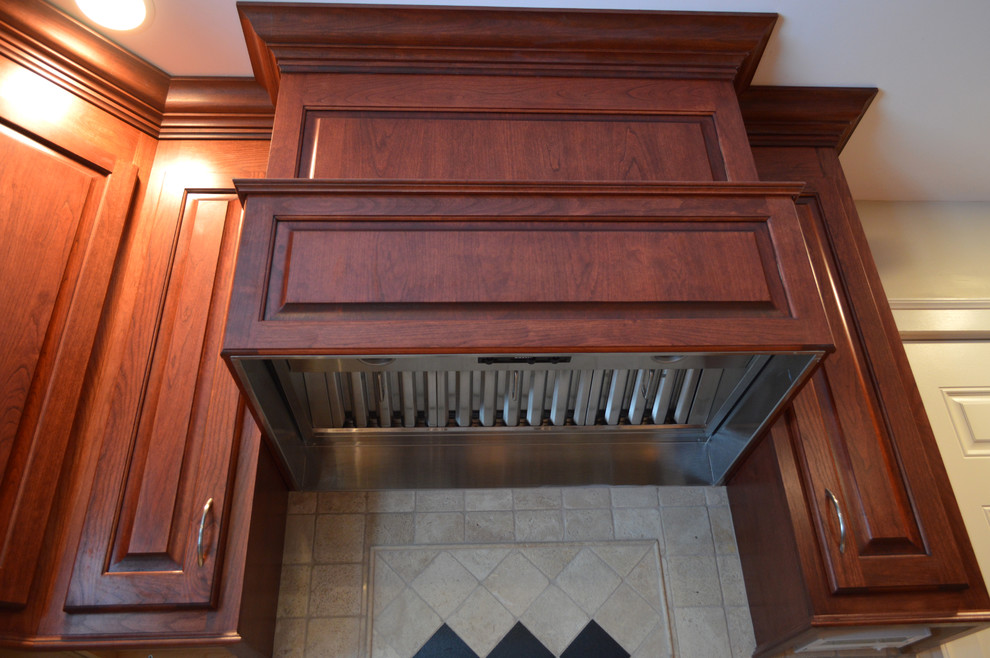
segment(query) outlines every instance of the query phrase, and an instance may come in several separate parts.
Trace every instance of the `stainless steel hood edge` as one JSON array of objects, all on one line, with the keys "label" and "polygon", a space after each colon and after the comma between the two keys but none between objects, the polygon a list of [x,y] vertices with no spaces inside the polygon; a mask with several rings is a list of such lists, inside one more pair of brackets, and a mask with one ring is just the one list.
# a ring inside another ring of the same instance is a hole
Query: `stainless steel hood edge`
[{"label": "stainless steel hood edge", "polygon": [[[420,412],[419,427],[345,427],[314,430],[285,376],[288,369],[313,370],[313,357],[287,358],[239,357],[230,361],[260,413],[259,419],[281,453],[282,460],[295,486],[303,490],[590,485],[642,484],[669,485],[719,485],[749,445],[820,360],[821,353],[794,352],[752,356],[721,408],[711,410],[707,426],[678,423],[630,425],[628,419],[609,426],[600,410],[598,425],[584,426],[574,424],[574,408],[566,424],[555,427],[548,416],[537,426],[480,425],[477,410],[471,426],[457,426],[455,409],[450,409],[442,427],[425,427],[425,412]],[[558,369],[577,381],[583,372]],[[407,368],[419,367],[414,357],[407,357]],[[677,406],[671,401],[671,421]],[[717,364],[719,355],[709,355]],[[327,363],[342,361],[327,357]]]}]

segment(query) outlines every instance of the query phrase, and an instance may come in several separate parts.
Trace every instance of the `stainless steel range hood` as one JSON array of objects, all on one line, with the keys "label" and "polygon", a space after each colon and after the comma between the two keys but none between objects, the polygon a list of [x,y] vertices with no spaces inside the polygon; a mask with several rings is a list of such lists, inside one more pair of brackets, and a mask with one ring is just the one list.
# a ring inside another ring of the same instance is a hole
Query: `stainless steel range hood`
[{"label": "stainless steel range hood", "polygon": [[821,356],[817,353],[753,354],[617,354],[459,355],[236,358],[232,362],[243,381],[248,382],[268,434],[274,438],[294,482],[301,489],[349,489],[524,486],[559,484],[718,484],[748,444]]},{"label": "stainless steel range hood", "polygon": [[272,180],[236,182],[245,204],[244,226],[223,352],[296,487],[304,489],[352,489],[617,484],[712,484],[721,482],[754,437],[831,346],[831,337],[792,199],[796,187],[763,184],[678,186],[564,186],[359,184]]}]

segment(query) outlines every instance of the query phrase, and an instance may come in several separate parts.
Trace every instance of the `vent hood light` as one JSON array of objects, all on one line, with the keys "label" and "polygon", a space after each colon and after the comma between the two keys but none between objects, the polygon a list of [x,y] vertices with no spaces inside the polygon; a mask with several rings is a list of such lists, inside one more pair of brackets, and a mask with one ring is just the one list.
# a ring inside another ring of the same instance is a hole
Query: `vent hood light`
[{"label": "vent hood light", "polygon": [[115,31],[126,31],[136,29],[150,22],[152,15],[152,7],[151,0],[76,0],[77,5],[86,16],[100,26]]}]

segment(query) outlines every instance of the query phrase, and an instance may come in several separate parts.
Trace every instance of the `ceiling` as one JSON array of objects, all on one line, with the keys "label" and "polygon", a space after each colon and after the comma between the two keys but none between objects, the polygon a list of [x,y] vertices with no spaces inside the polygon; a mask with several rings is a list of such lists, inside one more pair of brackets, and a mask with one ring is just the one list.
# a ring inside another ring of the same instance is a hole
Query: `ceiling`
[{"label": "ceiling", "polygon": [[[485,0],[476,2],[433,0],[428,4],[480,4],[491,6],[776,12],[781,15],[753,83],[766,85],[875,86],[881,90],[840,157],[856,200],[990,201],[990,42],[985,33],[990,24],[990,2],[983,0],[709,0]],[[248,76],[251,72],[234,0],[154,0],[154,22],[134,33],[103,32],[115,41],[173,76]],[[80,19],[74,0],[48,0]]]}]

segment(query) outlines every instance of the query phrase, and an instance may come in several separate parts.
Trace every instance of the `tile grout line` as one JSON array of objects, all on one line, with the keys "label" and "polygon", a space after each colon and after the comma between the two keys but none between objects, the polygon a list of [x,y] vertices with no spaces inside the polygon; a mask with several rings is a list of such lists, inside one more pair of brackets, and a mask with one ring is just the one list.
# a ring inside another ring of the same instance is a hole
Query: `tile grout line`
[{"label": "tile grout line", "polygon": [[[376,541],[391,542],[405,533],[406,522],[397,522],[396,517],[407,516],[414,546],[436,548],[435,539],[423,534],[416,538],[419,514],[433,513],[457,515],[456,534],[450,536],[455,546],[466,546],[479,540],[469,540],[468,513],[473,512],[508,512],[512,514],[512,542],[499,542],[507,546],[529,543],[536,544],[612,542],[626,541],[625,536],[620,539],[618,509],[652,510],[657,519],[656,536],[649,540],[655,544],[660,593],[665,601],[664,611],[671,641],[675,647],[680,645],[674,613],[679,607],[670,595],[668,578],[663,564],[668,556],[667,540],[670,530],[663,522],[664,510],[682,508],[704,509],[704,521],[696,521],[707,526],[705,541],[710,543],[717,578],[723,628],[729,634],[730,616],[738,621],[739,615],[728,609],[725,587],[738,587],[737,583],[722,582],[731,572],[730,561],[739,558],[731,530],[731,518],[721,512],[713,513],[713,508],[728,508],[724,500],[705,489],[702,493],[704,502],[691,503],[697,496],[694,492],[674,491],[668,493],[669,504],[663,505],[664,493],[654,486],[649,497],[656,501],[649,507],[643,507],[644,500],[635,498],[644,494],[629,488],[629,494],[616,500],[616,493],[625,488],[605,487],[588,487],[584,499],[566,488],[485,491],[486,495],[499,499],[468,498],[468,490],[461,490],[453,495],[454,503],[431,499],[428,495],[417,496],[417,492],[400,492],[396,502],[364,495],[347,499],[337,506],[332,503],[333,494],[319,495],[314,504],[302,502],[293,511],[292,517],[308,517],[311,532],[308,545],[301,552],[296,545],[297,560],[285,566],[309,569],[309,589],[305,597],[305,617],[282,617],[305,625],[305,646],[311,638],[313,580],[318,577],[317,567],[341,563],[343,552],[324,549],[322,556],[317,553],[321,538],[318,530],[326,530],[329,520],[318,523],[320,516],[360,514],[361,522],[362,590],[360,595],[361,655],[370,655],[372,640],[373,590],[376,570],[371,555]],[[532,512],[534,517],[545,511],[545,518],[553,519],[548,528],[539,528],[534,532],[519,525],[519,512]],[[383,531],[372,525],[372,520],[386,522],[393,526],[377,541],[375,533]],[[450,614],[455,614],[481,585],[476,585]],[[608,505],[602,505],[599,490],[607,492]],[[718,531],[724,538],[716,542],[716,516],[720,525]],[[411,510],[402,500],[402,493],[411,498]],[[354,500],[360,508],[363,499],[364,511],[353,509]],[[606,527],[594,518],[610,520]],[[473,517],[480,524],[484,524],[484,517]],[[630,507],[620,507],[615,503],[629,503]],[[593,539],[604,532],[612,535]],[[682,518],[690,518],[690,513],[683,513]],[[572,604],[578,604],[565,592]],[[726,637],[730,644],[734,644],[733,638]],[[727,544],[725,537],[726,529],[729,535]],[[304,521],[296,525],[306,526]],[[556,585],[556,577],[550,581]],[[488,516],[489,522],[496,517]],[[294,614],[303,614],[297,609]]]}]

